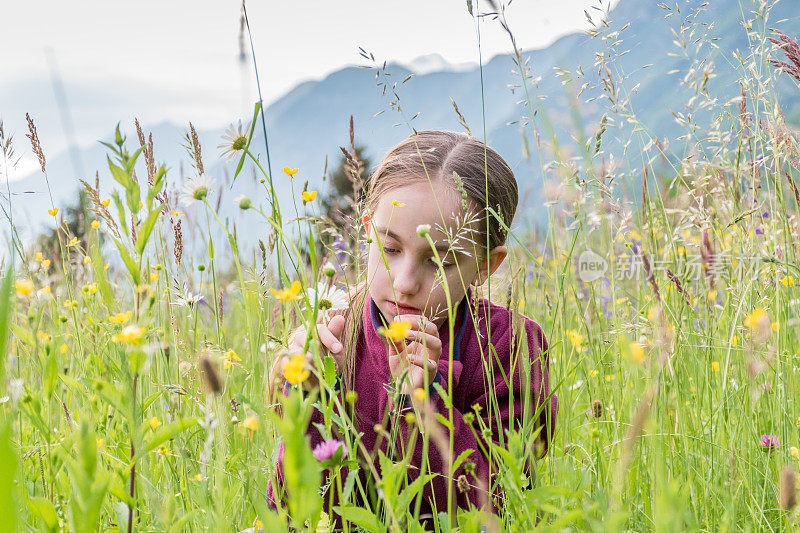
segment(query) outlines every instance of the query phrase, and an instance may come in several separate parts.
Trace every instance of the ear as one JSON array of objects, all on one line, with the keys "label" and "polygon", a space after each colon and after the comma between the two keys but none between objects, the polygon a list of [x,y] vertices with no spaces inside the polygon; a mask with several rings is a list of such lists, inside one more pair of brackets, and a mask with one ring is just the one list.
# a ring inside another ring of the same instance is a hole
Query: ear
[{"label": "ear", "polygon": [[494,273],[507,256],[508,250],[505,245],[500,245],[491,250],[487,258],[480,263],[474,284],[477,286],[481,285],[487,280],[490,275]]}]

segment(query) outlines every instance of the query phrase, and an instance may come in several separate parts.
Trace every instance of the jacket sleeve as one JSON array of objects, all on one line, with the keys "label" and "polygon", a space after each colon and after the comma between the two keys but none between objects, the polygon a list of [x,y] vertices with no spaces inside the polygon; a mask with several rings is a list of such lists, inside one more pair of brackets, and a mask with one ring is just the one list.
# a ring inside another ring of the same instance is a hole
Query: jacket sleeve
[{"label": "jacket sleeve", "polygon": [[[538,323],[516,314],[518,335],[514,335],[507,309],[498,312],[506,317],[492,317],[491,344],[483,342],[483,357],[478,353],[465,354],[463,370],[471,375],[463,375],[461,362],[454,366],[453,419],[453,461],[469,449],[473,451],[452,475],[454,486],[453,494],[459,507],[466,508],[470,504],[490,511],[497,508],[490,498],[490,477],[496,472],[485,453],[488,448],[487,437],[499,445],[508,427],[521,428],[523,423],[525,397],[529,398],[531,416],[538,411],[534,428],[541,428],[537,442],[537,457],[543,457],[547,452],[554,428],[557,409],[557,398],[549,392],[549,374],[548,343]],[[448,403],[435,392],[421,410],[424,428],[431,436],[427,456],[430,472],[443,473],[426,486],[425,496],[433,495],[439,511],[446,509],[448,453],[449,443],[449,430],[436,417],[437,413],[449,421]],[[404,446],[409,445],[411,432],[414,431],[400,415],[398,436]],[[419,466],[422,460],[422,437],[418,434],[412,464]],[[447,391],[447,361],[440,365],[441,384]],[[495,502],[503,496],[498,489],[491,492]],[[523,327],[527,350],[521,344]],[[415,479],[418,471],[411,469],[410,478]],[[489,337],[486,328],[481,328],[484,339]],[[458,373],[461,381],[455,384]]]}]

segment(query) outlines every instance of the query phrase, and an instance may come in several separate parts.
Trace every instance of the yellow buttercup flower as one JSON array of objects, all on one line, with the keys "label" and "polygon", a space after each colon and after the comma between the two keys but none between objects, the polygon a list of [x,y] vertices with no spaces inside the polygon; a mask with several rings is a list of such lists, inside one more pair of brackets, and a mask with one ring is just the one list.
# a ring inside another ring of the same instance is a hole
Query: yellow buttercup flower
[{"label": "yellow buttercup flower", "polygon": [[292,177],[300,170],[297,168],[293,168],[286,166],[284,167],[283,168],[283,172],[287,174],[288,176]]},{"label": "yellow buttercup flower", "polygon": [[286,380],[293,385],[297,385],[303,382],[309,377],[310,373],[309,371],[305,369],[305,358],[303,354],[298,354],[291,357],[288,362],[283,364],[283,370]]},{"label": "yellow buttercup flower", "polygon": [[285,302],[299,299],[299,295],[301,291],[302,287],[301,283],[298,281],[294,281],[290,288],[283,288],[278,291],[274,289],[270,289],[273,295],[277,297],[280,301]]},{"label": "yellow buttercup flower", "polygon": [[106,199],[101,202],[104,207],[108,207],[110,204],[110,199]]},{"label": "yellow buttercup flower", "polygon": [[78,245],[79,241],[78,241],[77,237],[73,237],[68,244],[68,247],[73,247],[77,245]]},{"label": "yellow buttercup flower", "polygon": [[43,258],[43,256],[42,252],[37,252],[35,255],[35,259],[37,262],[41,262]]},{"label": "yellow buttercup flower", "polygon": [[84,286],[85,290],[90,294],[96,294],[98,291],[98,285],[95,281],[94,283],[88,284]]},{"label": "yellow buttercup flower", "polygon": [[90,256],[85,256],[84,259],[84,263],[87,265],[91,264],[92,260]]},{"label": "yellow buttercup flower", "polygon": [[112,336],[112,341],[116,343],[121,343],[133,345],[139,345],[146,330],[145,328],[134,325],[128,325],[119,333]]},{"label": "yellow buttercup flower", "polygon": [[132,311],[128,311],[124,313],[118,313],[109,317],[109,322],[116,324],[123,324],[127,322],[130,318],[132,314]]},{"label": "yellow buttercup flower", "polygon": [[396,200],[394,200],[393,199],[392,204],[394,207],[403,207],[407,204],[405,202],[401,203]]},{"label": "yellow buttercup flower", "polygon": [[48,209],[48,213],[52,216],[55,217],[58,213],[59,212],[58,208],[51,208],[53,209]]},{"label": "yellow buttercup flower", "polygon": [[185,216],[185,214],[172,210],[172,216],[175,217],[181,217]]},{"label": "yellow buttercup flower", "polygon": [[576,330],[574,329],[567,332],[572,345],[578,352],[582,351],[583,345],[584,336]]},{"label": "yellow buttercup flower", "polygon": [[51,287],[48,285],[43,287],[40,289],[39,294],[43,296],[52,294],[51,293]]},{"label": "yellow buttercup flower", "polygon": [[395,342],[400,342],[404,340],[411,328],[410,322],[406,321],[394,321],[385,328],[381,328],[381,332],[386,338]]},{"label": "yellow buttercup flower", "polygon": [[60,352],[61,354],[65,354],[68,350],[68,345],[64,344],[63,343],[60,347]]},{"label": "yellow buttercup flower", "polygon": [[790,454],[796,459],[800,460],[800,449],[799,449],[796,447],[791,447],[790,450]]},{"label": "yellow buttercup flower", "polygon": [[150,276],[150,281],[153,282],[157,281],[159,279],[159,275],[158,272],[151,272],[149,278]]},{"label": "yellow buttercup flower", "polygon": [[259,422],[258,417],[254,414],[249,414],[246,418],[242,423],[243,427],[252,431],[258,430],[259,426]]},{"label": "yellow buttercup flower", "polygon": [[43,261],[42,259],[41,265],[43,268],[47,268],[50,264],[52,262],[48,259],[44,259]]},{"label": "yellow buttercup flower", "polygon": [[94,220],[93,222],[92,220],[91,227],[94,229],[98,229],[100,225],[100,223],[98,220]]},{"label": "yellow buttercup flower", "polygon": [[159,419],[158,417],[152,417],[149,422],[149,425],[152,430],[154,430],[157,428],[162,425],[162,423]]},{"label": "yellow buttercup flower", "polygon": [[239,358],[235,351],[229,349],[223,356],[222,361],[223,359],[223,369],[229,369],[234,362],[241,362],[243,359]]},{"label": "yellow buttercup flower", "polygon": [[22,296],[26,296],[30,295],[34,288],[33,281],[29,279],[22,280],[18,280],[14,283],[18,294]]},{"label": "yellow buttercup flower", "polygon": [[713,361],[711,364],[711,370],[714,372],[719,372],[720,370],[720,365],[718,361]]},{"label": "yellow buttercup flower", "polygon": [[632,357],[636,362],[641,363],[644,361],[644,347],[642,343],[634,342],[629,345],[630,352]]},{"label": "yellow buttercup flower", "polygon": [[757,308],[745,318],[744,325],[749,328],[754,330],[761,329],[766,329],[770,323],[769,314],[762,308]]},{"label": "yellow buttercup flower", "polygon": [[310,202],[314,200],[315,199],[317,195],[317,191],[303,191],[302,196],[301,194],[302,198],[305,202]]},{"label": "yellow buttercup flower", "polygon": [[787,287],[791,287],[795,285],[794,279],[792,275],[787,275],[780,280],[783,285]]}]

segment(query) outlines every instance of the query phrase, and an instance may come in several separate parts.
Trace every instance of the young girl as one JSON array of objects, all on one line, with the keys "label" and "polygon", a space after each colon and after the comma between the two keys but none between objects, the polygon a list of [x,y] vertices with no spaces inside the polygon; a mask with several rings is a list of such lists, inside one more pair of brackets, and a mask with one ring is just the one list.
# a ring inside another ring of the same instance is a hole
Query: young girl
[{"label": "young girl", "polygon": [[[518,200],[517,183],[510,168],[500,155],[469,135],[445,131],[420,131],[390,149],[369,181],[365,219],[368,248],[365,280],[355,289],[349,310],[332,316],[316,327],[321,349],[336,360],[341,395],[350,390],[356,393],[354,421],[363,436],[355,453],[361,461],[372,461],[380,472],[375,443],[385,454],[391,447],[412,454],[409,481],[415,480],[423,463],[423,439],[419,431],[435,432],[426,451],[427,471],[438,475],[424,487],[421,515],[447,511],[448,485],[458,507],[498,508],[503,497],[489,477],[498,471],[486,455],[486,432],[478,439],[482,426],[496,443],[502,442],[509,428],[520,429],[524,416],[536,415],[532,425],[539,430],[536,449],[525,451],[532,457],[545,455],[554,427],[558,401],[549,388],[548,343],[539,325],[529,318],[475,296],[476,291],[500,265],[507,255],[503,225],[485,207],[490,206],[507,225],[513,220]],[[302,327],[290,336],[288,354],[302,353],[306,332]],[[437,421],[436,412],[449,420],[449,402],[453,408],[453,459],[448,460],[450,431]],[[313,423],[323,421],[317,410],[308,429],[313,447],[323,440]],[[466,450],[473,450],[457,470],[449,472],[451,462]],[[281,385],[281,358],[272,369],[273,383]],[[416,409],[419,418],[405,416]],[[447,394],[442,398],[438,386]]]}]

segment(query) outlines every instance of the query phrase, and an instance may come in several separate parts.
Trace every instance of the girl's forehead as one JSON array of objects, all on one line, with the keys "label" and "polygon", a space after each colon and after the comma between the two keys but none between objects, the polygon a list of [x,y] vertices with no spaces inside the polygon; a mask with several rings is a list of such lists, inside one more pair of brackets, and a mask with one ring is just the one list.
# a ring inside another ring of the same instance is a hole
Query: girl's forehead
[{"label": "girl's forehead", "polygon": [[[375,206],[372,216],[376,228],[381,234],[407,242],[417,242],[426,248],[429,246],[423,238],[419,237],[416,229],[421,225],[429,225],[431,238],[438,244],[446,240],[448,234],[458,240],[473,233],[472,229],[465,227],[465,215],[461,196],[451,187],[441,182],[424,182],[418,181],[395,188],[384,193]],[[442,232],[443,227],[447,233]]]}]

